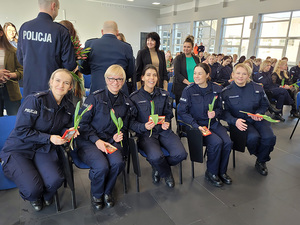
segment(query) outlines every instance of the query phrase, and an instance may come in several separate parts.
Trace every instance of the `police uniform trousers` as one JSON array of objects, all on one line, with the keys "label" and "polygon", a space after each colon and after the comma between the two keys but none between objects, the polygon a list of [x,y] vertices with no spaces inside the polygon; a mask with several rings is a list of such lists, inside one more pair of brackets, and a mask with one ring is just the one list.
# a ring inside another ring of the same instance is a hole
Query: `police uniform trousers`
[{"label": "police uniform trousers", "polygon": [[282,110],[284,104],[288,105],[292,105],[294,102],[289,93],[286,89],[282,88],[273,88],[275,89],[271,89],[271,90],[273,94],[274,99],[276,99],[276,108]]},{"label": "police uniform trousers", "polygon": [[78,149],[78,154],[81,160],[90,167],[89,176],[90,181],[91,179],[91,193],[94,197],[99,198],[103,196],[103,194],[111,194],[115,185],[118,175],[123,171],[125,167],[125,163],[123,159],[121,145],[117,143],[111,144],[119,149],[111,154],[107,154],[98,149],[96,145],[89,141],[77,141]]},{"label": "police uniform trousers", "polygon": [[61,167],[57,153],[55,149],[51,149],[50,153],[45,153],[35,152],[33,156],[26,156],[26,153],[17,153],[9,152],[10,156],[7,162],[3,168],[4,174],[16,184],[19,189],[20,194],[23,199],[31,201],[35,201],[42,198],[47,201],[51,199],[57,190],[62,184],[65,178]]},{"label": "police uniform trousers", "polygon": [[216,122],[211,125],[210,130],[212,134],[207,136],[203,136],[204,145],[208,146],[207,147],[207,170],[212,174],[216,175],[220,174],[224,174],[226,173],[232,146],[232,142],[228,134],[227,133],[227,129],[220,124],[219,122]]},{"label": "police uniform trousers", "polygon": [[267,121],[263,120],[262,121],[250,123],[247,123],[248,126],[247,131],[248,131],[247,136],[247,145],[248,151],[252,154],[256,155],[259,162],[266,162],[270,160],[270,154],[273,150],[276,143],[276,137],[273,132],[271,127],[271,123]]},{"label": "police uniform trousers", "polygon": [[[147,161],[159,172],[160,176],[164,178],[170,176],[171,172],[170,166],[176,165],[186,158],[187,154],[182,143],[180,139],[177,135],[171,132],[165,136],[153,134],[151,137],[144,135],[139,137],[138,147],[146,153],[147,157]],[[160,147],[164,147],[169,153],[169,156],[165,157]]]}]

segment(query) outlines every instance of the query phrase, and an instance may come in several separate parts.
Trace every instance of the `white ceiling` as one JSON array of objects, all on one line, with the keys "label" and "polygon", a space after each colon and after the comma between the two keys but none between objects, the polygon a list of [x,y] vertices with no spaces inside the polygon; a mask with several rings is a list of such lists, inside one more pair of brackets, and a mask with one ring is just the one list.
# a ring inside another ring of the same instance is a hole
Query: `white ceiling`
[{"label": "white ceiling", "polygon": [[[104,4],[113,4],[126,6],[137,7],[145,8],[160,9],[169,6],[186,3],[191,2],[193,2],[193,0],[135,0],[132,2],[125,0],[88,0],[86,1],[98,2]],[[161,4],[159,5],[155,5],[151,4],[154,2],[158,2]]]}]

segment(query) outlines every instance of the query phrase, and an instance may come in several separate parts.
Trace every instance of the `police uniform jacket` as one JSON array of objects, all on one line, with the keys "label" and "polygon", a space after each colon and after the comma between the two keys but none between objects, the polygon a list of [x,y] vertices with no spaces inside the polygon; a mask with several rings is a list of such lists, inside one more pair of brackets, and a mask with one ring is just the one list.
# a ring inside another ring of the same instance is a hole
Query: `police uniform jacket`
[{"label": "police uniform jacket", "polygon": [[275,88],[278,88],[279,86],[278,84],[274,84],[272,81],[271,74],[270,72],[260,72],[254,75],[253,76],[253,81],[258,82],[256,83],[261,83],[263,84],[263,88],[266,90],[270,90],[270,91]]},{"label": "police uniform jacket", "polygon": [[[273,72],[272,75],[272,80],[274,84],[276,84],[281,85],[282,83],[282,81],[283,79],[280,79],[277,73],[275,72]],[[292,78],[291,80],[289,76],[289,78],[285,78],[284,74],[283,75],[283,71],[280,72],[282,78],[283,78],[284,78],[284,86],[285,85],[291,85],[292,83]]]},{"label": "police uniform jacket", "polygon": [[297,64],[297,66],[295,66],[290,69],[290,75],[293,81],[293,83],[297,82],[298,80],[299,78],[300,80],[300,68]]},{"label": "police uniform jacket", "polygon": [[[185,54],[181,54],[176,57],[174,61],[174,75],[173,92],[176,95],[181,95],[183,90],[187,85],[183,83],[183,80],[186,79],[188,80],[188,78],[186,66],[186,58]],[[199,64],[199,57],[192,55],[193,58],[196,64]]]},{"label": "police uniform jacket", "polygon": [[[150,136],[150,131],[145,128],[145,123],[149,122],[149,117],[151,113],[151,101],[154,101],[155,107],[154,114],[158,114],[160,116],[165,116],[165,122],[170,122],[173,116],[171,102],[168,92],[160,88],[155,87],[152,97],[148,92],[144,90],[144,86],[138,90],[134,92],[129,96],[134,105],[132,108],[132,116],[130,124],[130,128],[134,131],[138,133],[138,135],[145,135]],[[152,134],[153,137],[158,137],[159,135],[163,135],[167,136],[171,132],[171,129],[163,130],[160,125],[156,125],[153,129]]]},{"label": "police uniform jacket", "polygon": [[219,63],[215,62],[217,63],[212,64],[214,65],[207,64],[209,65],[211,69],[211,73],[210,74],[211,80],[212,82],[217,81],[217,70],[219,66]]},{"label": "police uniform jacket", "polygon": [[225,66],[220,65],[219,66],[216,72],[217,82],[228,82],[228,79],[229,81],[232,73],[232,68],[229,66],[228,65],[224,67]]},{"label": "police uniform jacket", "polygon": [[48,153],[53,145],[50,141],[50,135],[58,135],[62,136],[65,131],[73,125],[72,120],[74,112],[74,107],[71,101],[66,97],[63,98],[60,105],[58,105],[51,91],[37,93],[32,95],[27,96],[19,109],[16,120],[16,124],[15,127],[9,136],[0,154],[3,161],[4,157],[3,156],[6,152],[7,157],[11,153],[15,152],[24,154],[28,158],[32,159],[35,152]]},{"label": "police uniform jacket", "polygon": [[23,68],[20,64],[17,59],[16,52],[16,50],[12,50],[14,51],[5,51],[4,64],[5,69],[6,69],[12,72],[12,73],[16,73],[17,77],[16,79],[11,79],[7,81],[6,85],[9,97],[11,101],[17,101],[22,99],[22,94],[21,96],[18,80],[22,79],[23,75]]},{"label": "police uniform jacket", "polygon": [[240,110],[255,114],[257,113],[261,114],[265,114],[268,108],[269,103],[262,86],[252,81],[251,81],[243,87],[237,86],[234,81],[228,86],[222,90],[221,98],[224,103],[224,108],[222,118],[227,121],[230,125],[235,125],[237,119],[239,118],[244,119],[248,122],[253,123],[254,121],[247,114],[239,112]]},{"label": "police uniform jacket", "polygon": [[73,45],[67,28],[60,24],[53,21],[52,17],[46,13],[40,12],[36,18],[23,24],[20,29],[17,52],[18,61],[24,66],[24,76],[23,80],[24,90],[24,97],[36,91],[48,90],[48,82],[51,75],[56,69],[65,68],[71,71],[77,66],[75,56]]},{"label": "police uniform jacket", "polygon": [[111,118],[110,113],[111,108],[115,111],[115,115],[117,119],[121,117],[123,121],[123,125],[122,132],[126,131],[128,127],[128,122],[130,115],[129,111],[130,107],[130,101],[128,97],[120,90],[117,98],[113,106],[110,100],[107,88],[93,92],[88,97],[83,105],[85,107],[91,104],[93,105],[92,109],[84,114],[82,119],[79,125],[80,127],[79,129],[80,135],[77,139],[78,142],[83,139],[87,141],[89,140],[93,143],[100,139],[104,141],[112,144],[114,142],[113,137],[117,132],[117,128]]},{"label": "police uniform jacket", "polygon": [[[149,48],[147,48],[139,51],[136,60],[136,75],[137,81],[140,81],[141,79],[142,72],[146,65],[148,64],[152,64],[151,56],[150,53]],[[157,54],[159,61],[159,72],[158,70],[160,80],[159,81],[159,87],[163,88],[163,84],[164,80],[168,81],[168,76],[167,72],[166,65],[165,55],[163,51],[159,50],[158,49]]]},{"label": "police uniform jacket", "polygon": [[[105,34],[100,38],[98,38],[87,40],[84,47],[91,47],[91,51],[87,55],[87,60],[80,60],[81,67],[79,67],[80,72],[84,74],[91,74],[91,92],[98,91],[96,90],[104,89],[106,85],[104,75],[108,67],[114,64],[120,65],[125,70],[126,76],[126,81],[131,82],[133,78],[135,71],[134,67],[135,67],[132,47],[127,43],[121,41],[113,34]],[[126,82],[122,89],[125,90],[124,87],[127,87]]]},{"label": "police uniform jacket", "polygon": [[220,117],[222,113],[222,106],[219,95],[222,90],[220,86],[209,81],[207,88],[201,90],[201,89],[198,85],[194,83],[186,87],[183,91],[178,108],[178,114],[182,119],[183,121],[191,125],[195,128],[197,128],[200,126],[207,126],[209,119],[207,113],[209,109],[209,104],[211,104],[215,96],[218,96],[215,102],[213,111],[215,111],[215,117],[211,120],[211,124],[217,121],[215,119]]}]

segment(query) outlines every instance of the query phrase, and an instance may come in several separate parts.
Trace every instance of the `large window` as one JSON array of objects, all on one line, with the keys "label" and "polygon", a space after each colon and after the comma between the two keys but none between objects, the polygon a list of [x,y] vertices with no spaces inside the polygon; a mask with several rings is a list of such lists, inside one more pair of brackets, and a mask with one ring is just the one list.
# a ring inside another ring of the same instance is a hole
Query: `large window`
[{"label": "large window", "polygon": [[176,23],[178,24],[174,24],[173,41],[173,49],[172,54],[174,55],[178,52],[182,51],[182,47],[186,37],[190,34],[190,23]]},{"label": "large window", "polygon": [[205,51],[212,53],[214,52],[215,44],[216,33],[217,27],[217,20],[207,20],[203,21],[195,21],[194,24],[194,31],[195,43],[199,44],[198,45],[202,42],[205,47]]},{"label": "large window", "polygon": [[238,54],[240,56],[244,55],[247,56],[249,41],[251,31],[250,26],[252,22],[253,18],[252,16],[245,16],[247,17],[243,17],[227,18],[223,19],[223,26],[221,40],[220,53],[222,53],[226,55]]},{"label": "large window", "polygon": [[280,59],[285,56],[289,58],[289,65],[297,64],[297,59],[299,47],[300,39],[300,11],[295,11],[293,12],[283,12],[279,13],[265,14],[261,15],[259,36],[257,44],[256,55],[259,57],[264,59],[268,56],[275,58]]},{"label": "large window", "polygon": [[171,25],[169,24],[167,25],[159,25],[158,28],[158,33],[160,37],[161,41],[160,49],[166,51],[171,50],[170,44],[171,38]]}]

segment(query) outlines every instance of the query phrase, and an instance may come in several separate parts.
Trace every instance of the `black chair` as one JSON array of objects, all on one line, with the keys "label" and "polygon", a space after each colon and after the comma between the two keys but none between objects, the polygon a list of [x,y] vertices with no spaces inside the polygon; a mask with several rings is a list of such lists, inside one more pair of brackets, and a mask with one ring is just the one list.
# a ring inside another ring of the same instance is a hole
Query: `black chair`
[{"label": "black chair", "polygon": [[[65,185],[66,188],[67,184],[70,188],[72,193],[72,206],[74,210],[77,206],[76,202],[75,187],[74,180],[73,165],[80,169],[90,169],[90,167],[81,161],[78,156],[76,149],[73,150],[72,151],[68,144],[64,146],[61,146],[60,150],[60,154],[63,161],[63,166],[66,180]],[[127,191],[127,186],[125,170],[124,168],[123,173],[123,182],[124,192],[126,195]]]},{"label": "black chair", "polygon": [[[300,112],[299,108],[300,102],[300,92],[298,92],[297,95],[296,99],[296,103],[297,111]],[[292,137],[298,125],[300,118],[300,116],[297,120],[297,121],[290,136],[290,139],[292,139]]]},{"label": "black chair", "polygon": [[233,166],[235,169],[235,151],[244,152],[245,152],[246,145],[247,139],[247,130],[245,131],[240,131],[237,127],[233,125],[229,125],[229,127],[230,137],[233,143],[232,151],[233,157]]},{"label": "black chair", "polygon": [[[134,132],[130,132],[129,141],[129,148],[130,150],[128,160],[128,165],[127,172],[129,173],[130,166],[130,162],[129,159],[131,154],[133,168],[134,172],[136,175],[136,184],[137,192],[141,191],[140,190],[139,185],[139,179],[141,176],[141,171],[139,157],[139,153],[144,157],[146,158],[147,156],[145,152],[138,148],[138,143],[137,145],[138,139]],[[182,183],[182,162],[180,162],[179,165],[179,179],[181,185]],[[165,148],[161,147],[163,153],[165,157],[169,156],[169,153]]]}]

